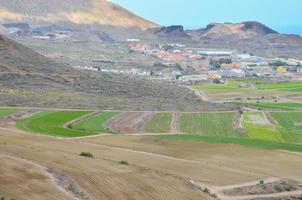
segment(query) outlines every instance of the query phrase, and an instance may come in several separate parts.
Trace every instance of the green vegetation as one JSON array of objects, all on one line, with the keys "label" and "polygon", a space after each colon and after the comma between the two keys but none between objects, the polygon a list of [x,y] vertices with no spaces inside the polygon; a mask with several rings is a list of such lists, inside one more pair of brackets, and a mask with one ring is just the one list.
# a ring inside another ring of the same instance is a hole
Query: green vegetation
[{"label": "green vegetation", "polygon": [[159,114],[155,114],[146,124],[145,127],[145,131],[152,133],[167,133],[170,131],[170,127],[172,119],[172,117],[171,113],[157,113]]},{"label": "green vegetation", "polygon": [[48,111],[46,112],[41,112],[36,114],[31,117],[18,121],[16,125],[19,129],[35,133],[37,133],[55,136],[66,137],[75,137],[86,136],[95,134],[95,133],[83,131],[75,130],[67,128],[64,127],[65,124],[73,120],[83,116],[91,112],[89,111]]},{"label": "green vegetation", "polygon": [[283,137],[289,142],[302,142],[302,112],[272,112],[271,115],[278,123],[281,127],[280,126],[280,130],[283,134]]},{"label": "green vegetation", "polygon": [[166,135],[156,136],[162,139],[169,139],[185,141],[201,142],[216,143],[231,144],[235,144],[252,147],[259,148],[274,150],[284,150],[298,152],[302,152],[302,145],[298,144],[293,144],[276,142],[263,140],[259,140],[244,138],[224,138],[214,137],[195,135],[183,135],[177,134],[179,135]]},{"label": "green vegetation", "polygon": [[213,90],[232,90],[240,88],[241,84],[240,82],[236,81],[228,81],[227,84],[216,84],[201,86],[193,86],[192,88],[196,90],[210,91]]},{"label": "green vegetation", "polygon": [[257,85],[257,88],[262,90],[279,89],[285,90],[296,89],[302,89],[302,82],[284,82],[286,83],[281,83],[265,84]]},{"label": "green vegetation", "polygon": [[180,127],[181,131],[185,133],[198,134],[211,136],[228,137],[244,137],[248,136],[244,133],[239,131],[234,128],[235,118],[235,113],[198,113],[184,114],[181,116],[181,120]]},{"label": "green vegetation", "polygon": [[117,112],[104,112],[100,114],[89,118],[78,123],[71,126],[73,127],[70,128],[82,131],[97,133],[106,133],[111,132],[111,131],[103,126],[103,125],[105,122],[118,114]]},{"label": "green vegetation", "polygon": [[120,161],[121,166],[122,165],[124,165],[128,166],[129,164],[129,162],[127,161],[121,160],[123,161]]},{"label": "green vegetation", "polygon": [[270,124],[269,120],[267,123],[267,120],[262,112],[245,112],[243,115],[243,120],[242,124],[244,129],[246,130],[248,134],[251,139],[256,139],[273,141],[278,142],[284,142],[284,139],[282,134],[279,130],[277,126]]},{"label": "green vegetation", "polygon": [[94,157],[92,153],[88,152],[82,152],[81,151],[80,156],[92,158]]},{"label": "green vegetation", "polygon": [[302,103],[279,103],[275,102],[277,103],[259,102],[261,103],[244,103],[246,104],[241,103],[241,105],[244,105],[252,107],[256,107],[257,109],[270,110],[284,110],[291,111],[298,110],[302,110]]},{"label": "green vegetation", "polygon": [[12,108],[11,108],[0,108],[0,119],[13,114],[21,110],[18,109]]}]

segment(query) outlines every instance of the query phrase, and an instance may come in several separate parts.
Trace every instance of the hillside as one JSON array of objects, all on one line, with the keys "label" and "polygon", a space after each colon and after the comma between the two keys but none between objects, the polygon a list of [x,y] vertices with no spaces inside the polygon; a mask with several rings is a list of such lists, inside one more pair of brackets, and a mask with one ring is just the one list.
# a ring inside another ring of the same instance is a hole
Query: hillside
[{"label": "hillside", "polygon": [[258,22],[244,22],[240,23],[215,23],[209,24],[206,28],[198,30],[194,33],[195,32],[191,32],[192,35],[195,36],[195,39],[207,38],[214,39],[225,39],[225,38],[237,40],[240,39],[246,39],[265,36],[269,34],[277,34],[277,32],[262,24]]},{"label": "hillside", "polygon": [[274,57],[289,57],[301,59],[302,57],[302,37],[297,35],[281,34],[261,23],[257,22],[249,21],[250,22],[232,23],[221,23],[223,24],[215,23],[209,24],[206,28],[197,30],[189,30],[185,32],[192,37],[192,41],[197,42],[204,47],[213,48],[229,48],[238,50],[244,52],[248,52],[257,55],[261,56]]},{"label": "hillside", "polygon": [[202,101],[190,90],[173,84],[133,77],[96,72],[82,71],[56,63],[50,59],[36,53],[30,49],[2,36],[0,38],[0,106],[24,106],[47,107],[74,108],[91,108],[106,109],[129,110],[184,110],[188,111],[199,110],[215,110],[220,109],[225,110],[224,106],[217,105]]},{"label": "hillside", "polygon": [[[93,32],[97,31],[100,32],[104,32],[111,35],[114,37],[122,36],[124,34],[134,34],[146,29],[158,27],[159,26],[136,15],[129,11],[115,4],[105,0],[52,0],[48,1],[40,0],[29,0],[25,1],[21,0],[0,0],[0,23],[6,25],[19,23],[23,23],[27,24],[31,31],[40,28],[44,28],[48,27],[62,29],[63,25],[65,30],[71,30],[79,32],[85,32],[84,30]],[[20,27],[11,27],[7,32],[11,32],[13,28],[20,30]],[[27,30],[21,29],[21,31],[29,31]]]},{"label": "hillside", "polygon": [[153,23],[146,20],[111,2],[103,0],[52,0],[48,1],[40,0],[0,0],[1,11],[0,20],[2,23],[13,22],[27,22],[34,26],[46,26],[44,25],[67,23],[71,24],[88,25],[96,24],[101,25],[125,27],[127,28],[132,27],[137,27],[143,29],[153,28],[157,26]]},{"label": "hillside", "polygon": [[47,58],[20,44],[15,42],[7,37],[0,35],[0,72],[8,72],[31,73],[48,73],[46,74],[55,73],[66,73],[68,70],[65,68],[60,66],[52,60]]}]

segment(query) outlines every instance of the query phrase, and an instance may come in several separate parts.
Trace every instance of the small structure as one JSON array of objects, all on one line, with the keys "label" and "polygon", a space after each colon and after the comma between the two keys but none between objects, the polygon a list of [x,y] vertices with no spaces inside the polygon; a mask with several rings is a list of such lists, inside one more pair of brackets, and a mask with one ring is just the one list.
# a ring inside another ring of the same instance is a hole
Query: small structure
[{"label": "small structure", "polygon": [[287,68],[283,67],[284,66],[279,66],[278,68],[277,66],[276,72],[280,74],[286,73],[287,72]]}]

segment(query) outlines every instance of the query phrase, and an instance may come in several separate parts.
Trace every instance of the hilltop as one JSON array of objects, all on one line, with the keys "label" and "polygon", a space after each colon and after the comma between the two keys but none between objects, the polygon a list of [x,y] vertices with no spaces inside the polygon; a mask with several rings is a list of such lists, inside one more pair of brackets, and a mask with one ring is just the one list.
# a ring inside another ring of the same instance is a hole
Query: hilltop
[{"label": "hilltop", "polygon": [[[17,29],[25,34],[31,31],[46,31],[51,29],[68,31],[69,30],[75,31],[82,34],[89,32],[92,34],[97,36],[105,33],[111,37],[118,38],[125,35],[137,33],[152,28],[158,27],[158,25],[140,17],[129,11],[111,2],[104,0],[76,0],[72,1],[66,0],[52,0],[48,1],[40,0],[29,0],[25,1],[21,0],[0,0],[0,23],[6,27],[9,27],[9,32],[15,29]],[[26,24],[20,28],[20,23]]]}]

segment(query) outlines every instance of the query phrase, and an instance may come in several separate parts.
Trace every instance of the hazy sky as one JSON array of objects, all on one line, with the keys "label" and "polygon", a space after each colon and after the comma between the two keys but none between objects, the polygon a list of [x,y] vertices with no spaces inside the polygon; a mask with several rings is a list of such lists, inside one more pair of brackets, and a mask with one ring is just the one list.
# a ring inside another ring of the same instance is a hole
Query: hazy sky
[{"label": "hazy sky", "polygon": [[226,22],[255,21],[261,22],[282,33],[293,33],[302,34],[302,0],[111,0],[114,2],[124,7],[145,18],[162,25],[170,25],[181,24],[188,28],[201,28],[212,22]]}]

